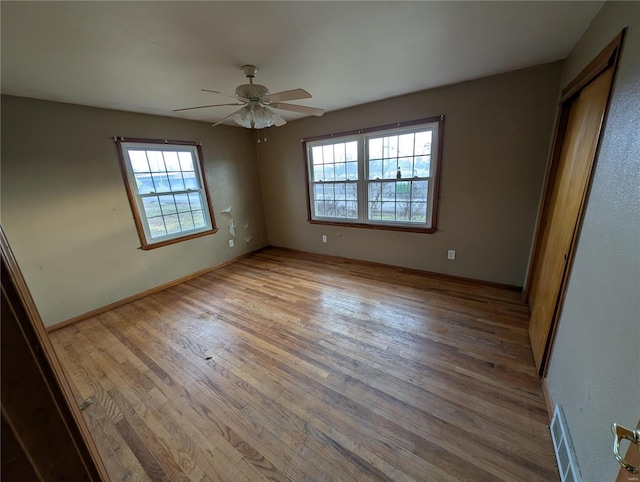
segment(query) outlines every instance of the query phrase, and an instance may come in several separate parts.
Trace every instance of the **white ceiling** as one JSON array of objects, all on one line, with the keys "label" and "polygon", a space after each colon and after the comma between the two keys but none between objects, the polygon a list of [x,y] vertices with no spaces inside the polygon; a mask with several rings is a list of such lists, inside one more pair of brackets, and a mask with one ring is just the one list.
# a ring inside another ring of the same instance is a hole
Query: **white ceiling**
[{"label": "white ceiling", "polygon": [[[235,107],[212,108],[173,114],[175,108],[227,102],[231,99],[199,90],[205,88],[233,93],[236,86],[246,81],[240,69],[243,64],[255,64],[260,69],[255,80],[274,92],[303,87],[314,97],[298,103],[334,110],[394,96],[565,58],[602,5],[602,1],[502,2],[305,2],[145,2],[1,2],[1,84],[3,93],[100,107],[216,122],[233,111]],[[282,117],[290,121],[302,115],[283,111]]]}]

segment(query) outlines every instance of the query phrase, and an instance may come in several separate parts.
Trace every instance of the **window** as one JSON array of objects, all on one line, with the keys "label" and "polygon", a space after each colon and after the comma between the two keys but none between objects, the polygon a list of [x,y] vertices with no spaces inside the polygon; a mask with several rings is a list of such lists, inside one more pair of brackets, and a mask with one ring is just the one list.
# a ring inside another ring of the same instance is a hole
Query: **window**
[{"label": "window", "polygon": [[192,142],[115,138],[123,175],[138,232],[142,245],[142,249],[150,249],[209,234],[216,232],[215,221],[201,161],[202,153],[199,145]]},{"label": "window", "polygon": [[427,232],[434,232],[436,227],[441,142],[443,131],[443,116],[408,123],[304,140],[304,150],[307,162],[309,202],[308,208],[310,223],[336,224]]}]

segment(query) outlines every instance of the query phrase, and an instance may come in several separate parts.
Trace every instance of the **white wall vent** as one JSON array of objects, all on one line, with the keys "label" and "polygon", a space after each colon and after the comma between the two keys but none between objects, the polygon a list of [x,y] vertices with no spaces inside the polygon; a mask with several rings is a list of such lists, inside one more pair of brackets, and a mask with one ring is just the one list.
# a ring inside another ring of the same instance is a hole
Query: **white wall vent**
[{"label": "white wall vent", "polygon": [[562,407],[556,403],[553,417],[550,428],[557,462],[562,482],[582,482],[581,475],[577,463],[571,439]]}]

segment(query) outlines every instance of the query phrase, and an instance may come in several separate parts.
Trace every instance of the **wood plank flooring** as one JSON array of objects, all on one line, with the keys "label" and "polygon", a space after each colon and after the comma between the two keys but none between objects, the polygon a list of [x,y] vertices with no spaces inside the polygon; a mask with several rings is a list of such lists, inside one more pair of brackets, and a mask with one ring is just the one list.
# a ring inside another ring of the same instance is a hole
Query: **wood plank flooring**
[{"label": "wood plank flooring", "polygon": [[113,480],[194,481],[326,481],[368,480],[421,481],[558,481],[545,405],[527,337],[528,311],[517,292],[430,276],[400,269],[271,248],[213,272],[50,334],[77,394],[78,403],[89,397],[96,401],[83,411]]}]

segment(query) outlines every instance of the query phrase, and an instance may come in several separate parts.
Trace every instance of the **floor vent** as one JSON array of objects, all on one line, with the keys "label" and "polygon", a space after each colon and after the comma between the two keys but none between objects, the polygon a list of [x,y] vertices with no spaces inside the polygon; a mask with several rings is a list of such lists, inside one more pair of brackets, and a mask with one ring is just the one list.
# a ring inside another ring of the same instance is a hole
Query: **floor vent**
[{"label": "floor vent", "polygon": [[563,410],[560,405],[556,404],[553,417],[550,428],[557,462],[562,482],[582,482],[574,451]]}]

